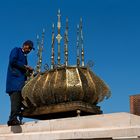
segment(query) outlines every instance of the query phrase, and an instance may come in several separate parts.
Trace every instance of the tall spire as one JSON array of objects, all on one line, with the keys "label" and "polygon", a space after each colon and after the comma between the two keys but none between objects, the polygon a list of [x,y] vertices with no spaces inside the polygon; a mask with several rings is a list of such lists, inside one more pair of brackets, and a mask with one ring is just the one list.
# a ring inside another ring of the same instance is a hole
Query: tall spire
[{"label": "tall spire", "polygon": [[60,12],[60,8],[58,11],[58,16],[57,14],[58,18],[57,26],[58,30],[58,36],[57,34],[56,38],[58,42],[58,59],[57,57],[58,63],[58,67],[60,64],[60,42],[62,38],[62,36],[60,34],[61,23],[60,16],[61,18]]},{"label": "tall spire", "polygon": [[39,35],[37,35],[37,48],[38,50],[37,55],[38,59],[37,64],[35,69],[35,73],[39,73],[40,71],[41,63],[40,65],[41,62],[39,54],[41,53],[39,53],[41,46],[41,44],[39,39]]},{"label": "tall spire", "polygon": [[44,39],[45,29],[43,29],[41,42],[40,44],[39,35],[37,35],[37,46],[38,50],[37,54],[38,58],[37,65],[35,71],[37,73],[41,72],[42,60],[42,53],[44,46]]},{"label": "tall spire", "polygon": [[80,65],[80,51],[79,46],[80,48],[79,43],[79,25],[77,25],[77,41],[76,45],[77,49],[77,64],[78,68]]},{"label": "tall spire", "polygon": [[42,38],[41,42],[42,50],[44,47],[44,41],[45,33],[45,29],[43,28],[42,34]]},{"label": "tall spire", "polygon": [[83,41],[83,37],[82,24],[82,18],[80,18],[80,38],[81,52],[81,56],[82,62],[82,66],[84,66],[84,52]]},{"label": "tall spire", "polygon": [[65,52],[65,66],[68,66],[68,18],[66,18],[66,26],[64,38]]},{"label": "tall spire", "polygon": [[52,24],[52,43],[51,44],[52,48],[51,61],[51,69],[55,68],[54,67],[54,40],[55,42],[54,33],[54,24]]}]

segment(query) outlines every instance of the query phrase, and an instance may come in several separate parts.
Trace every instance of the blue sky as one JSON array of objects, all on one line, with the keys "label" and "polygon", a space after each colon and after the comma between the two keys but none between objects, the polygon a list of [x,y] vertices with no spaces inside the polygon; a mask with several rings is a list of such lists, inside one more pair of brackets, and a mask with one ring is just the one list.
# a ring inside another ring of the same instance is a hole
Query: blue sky
[{"label": "blue sky", "polygon": [[[57,19],[57,11],[60,7],[61,12],[62,26],[61,35],[64,36],[65,22],[67,16],[69,19],[69,54],[70,64],[72,65],[76,64],[76,26],[79,22],[81,16],[83,19],[83,33],[84,37],[85,59],[86,64],[90,60],[94,61],[94,67],[91,69],[108,84],[111,90],[112,94],[111,98],[100,103],[102,109],[104,113],[123,112],[129,112],[129,96],[135,94],[139,94],[140,92],[140,48],[140,0],[62,0],[11,0],[1,0],[0,3],[0,76],[0,124],[5,124],[7,121],[9,116],[10,106],[9,98],[5,91],[6,73],[7,71],[8,59],[10,51],[13,47],[20,47],[25,40],[30,39],[34,41],[36,48],[36,36],[37,34],[41,35],[42,30],[44,27],[46,31],[45,38],[45,46],[43,56],[43,63],[50,63],[51,32],[51,26],[53,22],[56,26]],[[36,50],[28,56],[30,66],[34,67],[36,62]],[[62,42],[61,55],[63,60],[63,40]],[[55,34],[57,34],[56,27],[55,28]],[[24,120],[28,122],[28,119]]]}]

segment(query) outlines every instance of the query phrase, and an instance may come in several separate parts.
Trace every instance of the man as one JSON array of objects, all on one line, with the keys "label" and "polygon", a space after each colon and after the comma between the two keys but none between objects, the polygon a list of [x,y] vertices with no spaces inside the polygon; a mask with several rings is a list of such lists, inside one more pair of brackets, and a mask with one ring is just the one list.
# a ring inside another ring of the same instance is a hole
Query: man
[{"label": "man", "polygon": [[29,54],[34,47],[33,46],[33,42],[30,40],[28,40],[24,42],[22,48],[18,48],[16,47],[13,49],[12,50],[10,54],[9,61],[8,69],[7,74],[6,88],[6,92],[9,94],[11,102],[11,111],[9,119],[8,123],[7,121],[8,126],[16,125],[20,125],[20,121],[16,118],[20,115],[21,110],[22,100],[21,91],[24,85],[26,80],[27,80],[27,73],[30,74],[33,72],[33,68],[29,66],[28,67],[27,60],[27,54]]}]

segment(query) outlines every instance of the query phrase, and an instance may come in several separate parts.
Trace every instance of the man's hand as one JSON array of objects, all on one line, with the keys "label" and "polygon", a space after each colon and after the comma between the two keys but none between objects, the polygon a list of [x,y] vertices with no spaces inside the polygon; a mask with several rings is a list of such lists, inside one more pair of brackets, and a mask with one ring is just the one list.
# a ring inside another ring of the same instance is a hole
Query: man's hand
[{"label": "man's hand", "polygon": [[31,67],[27,65],[25,65],[25,69],[29,71],[33,71],[34,69]]}]

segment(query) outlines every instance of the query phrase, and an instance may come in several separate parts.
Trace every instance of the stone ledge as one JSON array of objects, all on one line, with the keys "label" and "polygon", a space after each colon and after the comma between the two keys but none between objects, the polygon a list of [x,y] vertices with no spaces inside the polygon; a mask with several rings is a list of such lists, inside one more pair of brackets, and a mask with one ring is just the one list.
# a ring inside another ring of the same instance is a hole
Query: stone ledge
[{"label": "stone ledge", "polygon": [[8,140],[8,139],[12,140],[20,139],[20,140],[24,139],[28,140],[42,140],[51,139],[49,140],[56,139],[86,139],[95,139],[99,138],[101,139],[105,138],[112,139],[116,139],[120,137],[125,139],[126,138],[131,140],[131,137],[138,139],[138,136],[140,136],[140,117],[138,116],[127,113],[111,113],[113,114],[94,115],[90,116],[78,117],[69,118],[40,121],[30,122],[26,123],[23,125],[19,126],[15,126],[9,127],[5,125],[0,125],[0,140]]},{"label": "stone ledge", "polygon": [[[104,139],[107,138],[118,139],[122,138],[121,139],[137,138],[139,137],[134,134],[136,133],[132,133],[131,130],[132,129],[127,129],[115,130],[117,129],[111,130],[105,130],[97,131],[93,129],[84,130],[84,129],[82,130],[72,130],[60,131],[46,132],[38,132],[30,133],[32,132],[27,133],[23,133],[9,134],[0,135],[0,140],[14,139],[21,140],[44,140],[48,139],[50,140],[59,139],[64,140],[69,139],[73,140],[83,139],[95,139],[100,138]],[[140,132],[140,128],[139,130],[133,129],[132,131]]]}]

